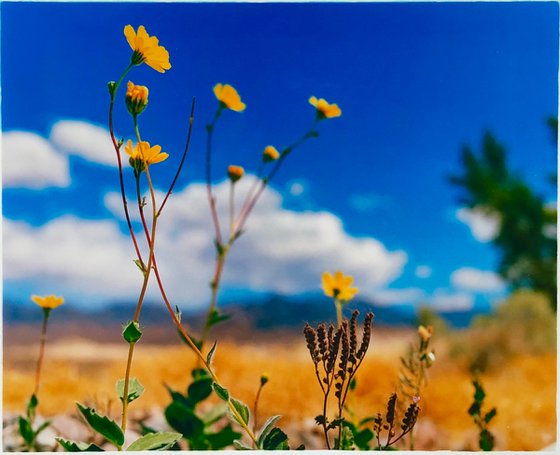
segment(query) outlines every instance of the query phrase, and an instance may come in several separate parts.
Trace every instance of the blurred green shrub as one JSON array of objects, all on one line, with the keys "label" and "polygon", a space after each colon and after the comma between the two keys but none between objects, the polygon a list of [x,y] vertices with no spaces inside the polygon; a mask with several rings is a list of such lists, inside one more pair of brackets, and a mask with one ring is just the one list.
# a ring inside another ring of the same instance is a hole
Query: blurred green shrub
[{"label": "blurred green shrub", "polygon": [[453,337],[450,349],[450,355],[457,360],[465,363],[469,371],[486,371],[492,368],[501,366],[514,355],[521,354],[538,354],[556,352],[556,315],[549,303],[548,299],[544,294],[526,290],[521,290],[514,293],[498,307],[493,315],[479,317],[475,319],[470,329]]}]

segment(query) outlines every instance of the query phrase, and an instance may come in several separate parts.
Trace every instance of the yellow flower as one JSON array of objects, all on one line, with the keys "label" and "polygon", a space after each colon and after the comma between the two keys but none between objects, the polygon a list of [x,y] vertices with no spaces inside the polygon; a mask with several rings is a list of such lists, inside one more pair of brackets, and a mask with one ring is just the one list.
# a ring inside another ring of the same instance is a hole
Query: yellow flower
[{"label": "yellow flower", "polygon": [[158,163],[167,159],[169,155],[167,153],[161,152],[161,146],[155,145],[151,148],[149,142],[143,141],[133,147],[131,140],[128,140],[125,146],[125,151],[130,157],[130,164],[140,172],[144,170],[144,166]]},{"label": "yellow flower", "polygon": [[234,111],[238,112],[242,112],[247,106],[242,102],[240,97],[236,90],[232,86],[228,84],[224,85],[219,83],[214,86],[213,90],[216,97],[224,106]]},{"label": "yellow flower", "polygon": [[129,111],[132,115],[138,115],[146,108],[148,101],[148,94],[149,92],[147,87],[139,85],[136,85],[130,81],[129,81],[127,86],[127,90],[125,99],[127,107]]},{"label": "yellow flower", "polygon": [[432,335],[432,327],[430,326],[427,328],[422,325],[421,324],[418,328],[418,333],[422,341],[425,342],[429,341]]},{"label": "yellow flower", "polygon": [[232,165],[231,164],[228,168],[228,175],[231,181],[234,183],[241,179],[243,177],[244,173],[244,168],[240,166]]},{"label": "yellow flower", "polygon": [[280,154],[277,149],[274,146],[270,145],[264,149],[263,155],[263,159],[265,162],[269,162],[277,160],[279,158]]},{"label": "yellow flower", "polygon": [[345,276],[342,272],[338,271],[333,276],[328,272],[324,272],[322,276],[322,286],[325,294],[338,300],[343,301],[349,301],[358,293],[358,289],[351,286],[353,282],[353,276]]},{"label": "yellow flower", "polygon": [[64,303],[64,297],[58,297],[54,295],[42,296],[32,295],[31,300],[44,309],[52,309],[58,307]]},{"label": "yellow flower", "polygon": [[324,98],[318,99],[314,96],[309,98],[309,103],[314,106],[317,110],[317,115],[319,119],[328,118],[333,118],[341,116],[341,110],[337,104],[329,104]]},{"label": "yellow flower", "polygon": [[169,53],[164,47],[159,45],[158,39],[154,36],[149,36],[144,26],[140,25],[136,33],[131,25],[127,25],[124,29],[124,34],[129,44],[133,51],[131,62],[135,65],[139,65],[145,63],[152,68],[161,73],[163,73],[171,68],[169,60]]}]

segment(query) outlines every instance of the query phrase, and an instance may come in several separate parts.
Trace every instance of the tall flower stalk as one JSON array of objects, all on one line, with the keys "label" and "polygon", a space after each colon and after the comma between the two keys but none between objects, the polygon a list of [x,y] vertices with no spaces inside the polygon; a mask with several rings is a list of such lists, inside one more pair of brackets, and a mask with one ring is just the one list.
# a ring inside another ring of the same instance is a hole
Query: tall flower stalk
[{"label": "tall flower stalk", "polygon": [[[216,206],[216,199],[212,187],[212,168],[213,138],[216,125],[223,112],[228,109],[237,112],[243,112],[246,107],[236,90],[231,85],[218,83],[214,88],[214,93],[219,102],[218,107],[211,123],[207,125],[206,170],[206,188],[215,235],[214,242],[216,250],[214,273],[210,282],[211,296],[206,318],[199,345],[202,347],[206,341],[213,325],[223,319],[217,310],[218,295],[227,257],[236,240],[242,235],[246,223],[257,202],[270,182],[280,169],[288,156],[298,147],[311,138],[318,137],[317,127],[319,122],[325,119],[341,116],[341,109],[335,104],[330,104],[323,99],[318,100],[315,96],[308,100],[316,108],[316,116],[309,130],[293,143],[280,152],[272,145],[267,146],[263,151],[255,180],[245,198],[236,216],[234,208],[234,192],[235,184],[243,175],[243,169],[238,166],[229,166],[228,173],[230,184],[229,215],[229,233],[227,237],[223,237],[219,218]],[[232,178],[232,168],[238,172]]]},{"label": "tall flower stalk", "polygon": [[[113,111],[116,94],[125,77],[133,67],[144,63],[162,73],[171,67],[168,53],[159,43],[157,38],[148,36],[144,27],[140,26],[137,34],[131,26],[125,26],[125,35],[133,51],[130,63],[117,82],[110,82],[108,86],[110,95],[109,120],[109,129],[111,138],[117,157],[119,178],[122,201],[126,220],[137,257],[134,261],[142,273],[143,279],[133,319],[127,323],[123,331],[123,337],[129,345],[125,375],[123,382],[121,428],[124,434],[127,423],[127,414],[129,399],[130,376],[135,345],[142,335],[139,323],[141,310],[152,269],[163,300],[176,327],[193,350],[212,378],[215,388],[222,391],[222,396],[227,402],[230,411],[253,442],[257,443],[256,437],[243,418],[236,401],[223,391],[228,391],[221,384],[211,364],[211,353],[206,357],[202,354],[197,345],[182,327],[178,314],[174,311],[166,293],[156,260],[155,245],[158,219],[177,181],[186,157],[189,147],[194,116],[194,99],[192,104],[186,145],[178,169],[162,202],[158,205],[155,196],[154,186],[149,169],[151,165],[162,162],[168,157],[168,153],[163,153],[158,145],[152,146],[141,138],[138,117],[148,105],[148,88],[129,83],[125,99],[128,110],[133,119],[134,130],[137,142],[135,146],[129,139],[124,148],[129,157],[129,162],[134,172],[136,191],[136,200],[144,234],[149,251],[147,261],[141,254],[136,234],[132,226],[125,189],[122,161],[120,152],[124,141],[116,139],[113,126]],[[145,202],[141,195],[141,181],[144,173],[150,197],[151,215],[151,226],[146,217],[144,211]]]}]

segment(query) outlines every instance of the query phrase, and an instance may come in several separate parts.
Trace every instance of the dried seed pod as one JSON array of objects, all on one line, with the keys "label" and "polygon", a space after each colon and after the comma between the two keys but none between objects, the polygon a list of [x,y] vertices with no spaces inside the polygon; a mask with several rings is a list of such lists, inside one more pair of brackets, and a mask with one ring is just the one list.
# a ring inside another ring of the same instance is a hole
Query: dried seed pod
[{"label": "dried seed pod", "polygon": [[355,355],[357,348],[357,318],[359,315],[359,311],[355,310],[352,315],[349,325],[349,333],[350,347],[350,351],[351,355]]},{"label": "dried seed pod", "polygon": [[326,369],[329,373],[333,371],[335,366],[336,360],[337,354],[338,356],[339,347],[342,335],[342,330],[343,329],[339,328],[334,335],[333,342],[330,350],[329,355],[326,366]]},{"label": "dried seed pod", "polygon": [[387,405],[386,422],[390,425],[392,426],[394,422],[395,418],[395,411],[397,399],[397,394],[393,393],[389,399]]},{"label": "dried seed pod", "polygon": [[360,347],[356,355],[358,359],[362,359],[365,355],[369,346],[370,341],[371,337],[372,322],[374,315],[372,312],[368,312],[365,317],[363,333],[362,340]]},{"label": "dried seed pod", "polygon": [[413,402],[409,406],[406,411],[401,426],[403,432],[407,432],[411,430],[414,426],[416,422],[420,409],[417,404]]},{"label": "dried seed pod", "polygon": [[327,357],[329,353],[329,349],[327,339],[327,335],[326,328],[324,324],[320,324],[317,329],[317,335],[319,351],[321,354],[323,359]]},{"label": "dried seed pod", "polygon": [[307,347],[310,353],[312,360],[316,366],[318,362],[317,351],[317,338],[315,330],[308,324],[306,323],[304,330],[304,334],[306,341]]}]

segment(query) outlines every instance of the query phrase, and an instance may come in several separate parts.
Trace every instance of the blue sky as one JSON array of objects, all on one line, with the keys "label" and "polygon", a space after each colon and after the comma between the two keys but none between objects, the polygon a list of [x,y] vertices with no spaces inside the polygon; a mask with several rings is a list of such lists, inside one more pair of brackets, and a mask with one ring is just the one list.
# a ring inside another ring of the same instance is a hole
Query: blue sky
[{"label": "blue sky", "polygon": [[[117,79],[129,60],[131,51],[122,33],[125,24],[143,25],[169,50],[172,69],[162,75],[143,64],[127,78],[150,88],[149,108],[140,118],[144,138],[162,145],[171,157],[154,172],[157,187],[164,191],[180,158],[185,139],[185,126],[193,95],[197,100],[195,127],[187,164],[162,230],[160,263],[165,259],[169,286],[176,301],[197,306],[206,303],[213,259],[207,207],[203,207],[205,128],[217,106],[211,87],[218,82],[233,84],[249,107],[241,114],[226,111],[216,130],[214,170],[217,184],[223,179],[228,163],[240,164],[253,173],[265,145],[286,146],[308,129],[315,113],[306,100],[313,95],[338,103],[344,115],[320,124],[320,137],[307,143],[291,155],[257,210],[226,271],[224,297],[267,292],[294,294],[318,291],[321,271],[341,269],[354,275],[363,295],[386,304],[432,304],[435,308],[457,309],[490,303],[505,291],[494,273],[498,257],[490,242],[493,221],[458,209],[458,190],[448,185],[447,176],[460,170],[460,148],[466,144],[478,150],[485,131],[491,131],[508,150],[510,163],[549,201],[556,201],[556,190],[545,182],[547,175],[556,170],[556,153],[545,118],[558,115],[558,7],[555,3],[291,4],[156,4],[2,3],[2,123],[3,135],[4,295],[25,302],[31,293],[65,294],[71,302],[83,305],[134,298],[139,277],[132,264],[133,250],[126,238],[115,194],[119,187],[112,149],[106,147],[107,81]],[[131,138],[131,122],[123,106],[121,90],[115,121],[117,133]]]}]

